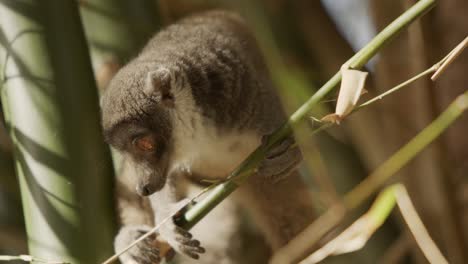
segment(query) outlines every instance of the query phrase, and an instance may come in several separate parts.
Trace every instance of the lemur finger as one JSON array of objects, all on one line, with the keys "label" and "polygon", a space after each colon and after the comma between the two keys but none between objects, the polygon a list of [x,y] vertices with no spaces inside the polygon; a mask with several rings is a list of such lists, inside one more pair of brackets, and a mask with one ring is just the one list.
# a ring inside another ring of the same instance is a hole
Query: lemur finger
[{"label": "lemur finger", "polygon": [[166,252],[165,257],[166,260],[171,260],[176,255],[176,251],[172,248],[170,248],[169,251]]},{"label": "lemur finger", "polygon": [[266,158],[269,159],[274,158],[286,152],[294,143],[295,142],[293,138],[289,137],[285,139],[280,143],[280,144],[274,147],[267,153]]},{"label": "lemur finger", "polygon": [[192,238],[192,234],[188,231],[180,227],[176,226],[175,229],[176,232],[181,235],[187,238]]},{"label": "lemur finger", "polygon": [[147,256],[149,260],[150,260],[152,264],[160,263],[161,261],[161,259],[159,255],[154,254],[154,251],[153,253],[149,253]]},{"label": "lemur finger", "polygon": [[193,250],[197,252],[202,253],[204,252],[204,248],[200,247],[200,241],[196,240],[189,239],[184,237],[176,237],[176,241],[177,241],[183,245],[189,247],[193,247]]},{"label": "lemur finger", "polygon": [[178,235],[178,236],[175,237],[175,240],[180,243],[186,245],[187,245],[192,241],[191,238],[186,237]]},{"label": "lemur finger", "polygon": [[283,170],[280,170],[275,173],[272,174],[273,177],[277,175],[280,175],[289,172],[299,165],[300,164],[302,160],[301,159],[302,155],[299,150],[298,151],[291,154],[292,157],[290,161],[288,162],[286,162],[282,165],[285,165]]},{"label": "lemur finger", "polygon": [[205,253],[205,248],[204,248],[200,246],[193,246],[186,244],[185,245],[181,245],[183,246],[188,250],[192,251],[190,252],[201,253]]},{"label": "lemur finger", "polygon": [[200,253],[204,253],[206,252],[205,248],[198,246],[194,246],[193,249],[194,252]]},{"label": "lemur finger", "polygon": [[142,256],[133,256],[133,258],[137,263],[142,264],[154,264],[149,258]]},{"label": "lemur finger", "polygon": [[159,263],[161,259],[159,255],[159,249],[158,249],[154,247],[148,246],[146,247],[142,247],[141,250],[144,255],[148,257],[151,261],[151,263]]},{"label": "lemur finger", "polygon": [[271,158],[266,159],[260,164],[258,173],[267,177],[271,177],[273,175],[280,175],[285,173],[291,170],[296,166],[302,161],[302,154],[299,148],[296,147],[289,149],[284,153],[282,155]]},{"label": "lemur finger", "polygon": [[191,247],[187,247],[183,245],[179,246],[179,249],[186,255],[194,259],[199,259],[199,255],[191,250],[192,249]]},{"label": "lemur finger", "polygon": [[200,241],[196,240],[191,240],[185,245],[187,245],[191,246],[196,247],[200,246]]},{"label": "lemur finger", "polygon": [[[145,240],[150,241],[152,241],[156,239],[157,235],[156,233],[153,233],[149,235]],[[142,229],[140,230],[139,231],[140,234],[137,236],[139,237],[144,235],[150,230]]]}]

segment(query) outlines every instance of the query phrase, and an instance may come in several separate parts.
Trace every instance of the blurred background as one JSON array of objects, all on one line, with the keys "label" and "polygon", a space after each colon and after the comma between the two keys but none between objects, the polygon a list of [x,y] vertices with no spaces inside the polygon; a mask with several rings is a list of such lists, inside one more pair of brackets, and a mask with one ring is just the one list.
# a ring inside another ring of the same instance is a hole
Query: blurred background
[{"label": "blurred background", "polygon": [[[413,0],[257,0],[253,1],[163,0],[81,0],[73,3],[78,4],[97,88],[104,89],[115,72],[135,55],[155,32],[180,18],[199,11],[220,8],[235,10],[247,17],[253,31],[273,45],[274,49],[265,51],[265,56],[275,56],[274,52],[279,51],[282,63],[289,69],[288,78],[298,78],[308,84],[306,89],[294,87],[281,87],[286,109],[290,114],[313,94],[315,90],[337,72],[343,63],[368,42],[378,32],[417,1]],[[342,124],[313,137],[302,134],[300,142],[306,158],[303,174],[313,193],[318,216],[333,204],[340,202],[341,197],[426,126],[437,116],[459,95],[466,91],[468,82],[468,52],[464,52],[435,83],[423,78],[408,88],[352,116]],[[465,114],[438,139],[399,172],[395,180],[404,183],[431,237],[450,263],[468,263],[468,115]],[[366,84],[366,99],[374,96],[428,68],[444,56],[468,35],[468,1],[456,0],[438,1],[437,6],[421,19],[413,23],[366,65],[370,77]],[[12,142],[3,115],[0,127],[0,254],[14,255],[27,253],[27,239],[19,185],[15,173]],[[428,263],[398,212],[394,210],[383,226],[373,235],[363,249],[349,254],[328,258],[322,263]],[[5,61],[11,55],[11,39],[6,32],[15,22],[0,17],[0,43],[2,50],[0,58],[2,98],[3,109],[8,98],[3,91]],[[0,0],[1,14],[11,12],[41,17],[34,8],[40,1]],[[317,117],[333,111],[335,94],[314,111]],[[369,208],[371,200],[345,220],[349,225]],[[66,39],[76,33],[53,36],[57,45],[67,45]],[[258,27],[262,23],[268,27]],[[274,64],[276,60],[266,60]]]}]

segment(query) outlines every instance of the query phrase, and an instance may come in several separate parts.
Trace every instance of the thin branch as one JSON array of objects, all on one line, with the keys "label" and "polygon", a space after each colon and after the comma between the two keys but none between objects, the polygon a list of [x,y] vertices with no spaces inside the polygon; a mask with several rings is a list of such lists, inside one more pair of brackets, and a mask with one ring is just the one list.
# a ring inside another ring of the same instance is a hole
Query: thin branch
[{"label": "thin branch", "polygon": [[[152,235],[157,232],[161,226],[169,220],[176,215],[180,208],[179,208],[170,214],[154,227],[149,231],[144,234],[130,244],[119,252],[118,252],[103,262],[101,263],[104,264],[109,264],[114,262],[118,260],[119,256],[123,254],[134,246]],[[189,203],[188,201],[187,206]]]},{"label": "thin branch", "polygon": [[69,264],[71,263],[60,261],[54,261],[46,260],[34,257],[29,255],[9,256],[4,255],[0,255],[0,261],[14,261],[18,260],[28,262],[32,262],[50,264]]},{"label": "thin branch", "polygon": [[109,264],[114,262],[117,261],[119,256],[123,254],[142,241],[147,238],[156,233],[162,225],[175,216],[181,209],[186,207],[189,205],[194,203],[196,199],[197,199],[210,190],[217,184],[215,183],[205,188],[199,192],[192,198],[178,208],[173,212],[163,219],[163,220],[150,230],[141,236],[126,247],[112,256],[106,260],[101,264]]},{"label": "thin branch", "polygon": [[442,66],[446,64],[446,63],[451,57],[450,55],[457,49],[458,45],[455,49],[450,52],[446,56],[429,68],[424,71],[405,81],[397,85],[383,93],[363,103],[354,109],[354,111],[357,111],[372,104],[379,100],[380,100],[389,95],[390,95],[404,87],[408,86],[408,85],[413,83],[419,79],[432,73],[437,72],[439,71]]},{"label": "thin branch", "polygon": [[404,87],[405,87],[411,84],[417,80],[425,76],[435,72],[437,69],[439,64],[435,64],[430,68],[409,79],[406,81],[401,83],[396,86],[377,96],[363,103],[354,109],[354,111],[360,110],[360,109],[368,106],[377,101],[382,99],[387,96],[390,95]]},{"label": "thin branch", "polygon": [[432,81],[435,81],[445,70],[462,52],[468,45],[468,37],[466,37],[448,56],[447,60],[443,63],[439,69],[434,74],[431,78]]},{"label": "thin branch", "polygon": [[396,194],[397,204],[407,225],[414,237],[416,242],[429,262],[435,264],[448,264],[448,262],[443,255],[435,243],[431,238],[416,210],[405,187],[399,183],[395,188]]}]

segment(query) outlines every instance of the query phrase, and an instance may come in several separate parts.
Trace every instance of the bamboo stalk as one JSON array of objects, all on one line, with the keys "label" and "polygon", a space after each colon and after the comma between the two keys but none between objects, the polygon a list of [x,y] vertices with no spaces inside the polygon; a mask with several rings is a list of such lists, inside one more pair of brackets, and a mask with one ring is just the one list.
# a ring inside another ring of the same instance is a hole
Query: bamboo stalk
[{"label": "bamboo stalk", "polygon": [[2,60],[3,72],[1,97],[8,129],[13,142],[17,174],[19,179],[30,254],[42,259],[51,259],[74,263],[96,263],[104,257],[112,252],[113,231],[111,185],[112,171],[110,157],[101,135],[97,91],[92,73],[90,60],[76,1],[48,0],[32,0],[18,1],[0,0],[1,29],[5,37],[0,48],[4,49],[6,55]]}]

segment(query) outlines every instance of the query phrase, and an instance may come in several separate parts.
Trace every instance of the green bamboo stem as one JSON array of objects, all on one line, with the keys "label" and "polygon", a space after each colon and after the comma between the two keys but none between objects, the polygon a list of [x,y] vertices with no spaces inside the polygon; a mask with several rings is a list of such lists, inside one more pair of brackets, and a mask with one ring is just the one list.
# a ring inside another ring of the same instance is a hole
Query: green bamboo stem
[{"label": "green bamboo stem", "polygon": [[[176,221],[183,227],[188,229],[192,227],[221,202],[252,174],[267,152],[272,146],[286,137],[291,133],[291,128],[305,117],[315,105],[337,86],[341,79],[341,73],[338,72],[326,83],[306,102],[295,112],[290,116],[289,120],[269,137],[265,145],[259,147],[251,154],[247,158],[240,166],[231,173],[227,181],[220,184],[204,199],[186,211],[184,215]],[[386,44],[403,29],[413,21],[427,12],[435,5],[436,0],[421,0],[409,9],[385,28],[369,43],[349,60],[348,64],[351,68],[358,69],[362,67]]]},{"label": "green bamboo stem", "polygon": [[385,189],[381,191],[374,202],[371,207],[366,214],[371,218],[372,225],[376,228],[380,227],[385,221],[388,217],[396,204],[396,189],[398,185],[394,184],[385,188]]},{"label": "green bamboo stem", "polygon": [[32,0],[18,1],[0,0],[0,8],[1,30],[4,37],[0,47],[4,52],[0,64],[3,68],[1,97],[7,126],[14,145],[15,164],[20,184],[30,254],[42,259],[50,259],[73,263],[97,263],[112,252],[113,231],[111,182],[112,172],[110,157],[101,135],[97,91],[92,73],[90,60],[76,1],[48,0]]}]

